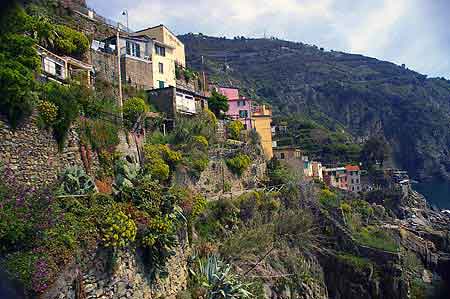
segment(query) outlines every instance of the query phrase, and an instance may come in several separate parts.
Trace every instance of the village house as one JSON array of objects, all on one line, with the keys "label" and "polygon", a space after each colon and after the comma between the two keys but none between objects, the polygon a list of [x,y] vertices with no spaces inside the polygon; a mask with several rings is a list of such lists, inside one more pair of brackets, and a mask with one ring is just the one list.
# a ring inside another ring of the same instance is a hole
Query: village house
[{"label": "village house", "polygon": [[169,129],[173,128],[176,118],[181,115],[188,116],[197,114],[204,110],[208,107],[207,97],[200,92],[180,88],[171,86],[164,88],[147,90],[147,95],[150,103],[159,111],[163,111],[166,115],[167,122],[166,124]]},{"label": "village house", "polygon": [[323,173],[324,182],[329,186],[352,192],[359,192],[362,190],[361,185],[361,171],[359,166],[349,165],[344,167],[328,168],[324,168]]},{"label": "village house", "polygon": [[259,134],[261,138],[261,145],[263,149],[266,159],[270,160],[273,156],[272,145],[272,132],[271,128],[272,118],[272,111],[270,107],[266,105],[259,105],[257,106],[253,106],[251,112],[251,128],[256,130]]},{"label": "village house", "polygon": [[100,43],[95,40],[96,50],[116,55],[119,53],[120,61],[121,82],[142,89],[152,89],[163,88],[171,86],[176,86],[176,65],[185,66],[185,59],[184,46],[179,40],[168,28],[163,25],[159,25],[131,33],[125,32],[120,32],[118,36],[114,35],[105,39]]},{"label": "village house", "polygon": [[274,147],[273,150],[273,154],[275,158],[279,160],[292,161],[297,160],[301,160],[302,154],[301,150],[297,147],[293,146],[280,146],[278,147]]},{"label": "village house", "polygon": [[270,159],[273,157],[272,128],[272,111],[270,107],[266,105],[257,105],[253,100],[240,96],[238,88],[226,87],[213,87],[220,93],[226,96],[229,104],[229,108],[226,114],[230,119],[239,120],[244,124],[244,129],[249,130],[254,129],[261,136],[261,143],[266,159]]},{"label": "village house", "polygon": [[323,173],[324,181],[328,186],[329,186],[345,190],[347,190],[347,180],[346,171],[345,167],[337,167],[335,168],[328,168],[324,169],[324,175]]},{"label": "village house", "polygon": [[41,75],[41,79],[46,80],[50,80],[55,81],[61,83],[66,83],[70,80],[78,80],[83,83],[89,86],[92,85],[91,78],[91,73],[93,69],[92,65],[83,62],[76,59],[72,57],[66,56],[59,56],[42,47],[38,45],[37,50],[39,56],[41,60],[41,67],[42,71]]},{"label": "village house", "polygon": [[167,27],[162,24],[155,26],[140,30],[131,35],[143,36],[141,35],[147,36],[151,38],[156,42],[157,47],[155,47],[155,50],[158,50],[159,54],[163,54],[163,53],[167,48],[171,49],[170,53],[166,53],[169,55],[160,55],[166,57],[174,63],[184,67],[186,66],[185,52],[185,48],[183,43],[179,40],[175,34],[170,31]]},{"label": "village house", "polygon": [[312,163],[312,174],[313,178],[317,179],[321,181],[323,180],[323,170],[324,168],[320,162],[314,161]]},{"label": "village house", "polygon": [[349,165],[345,166],[345,167],[347,175],[347,187],[348,191],[354,192],[358,192],[361,191],[361,173],[360,168],[359,166]]},{"label": "village house", "polygon": [[[114,53],[120,52],[120,62],[121,78],[123,83],[144,89],[150,89],[163,88],[171,86],[176,86],[175,63],[176,60],[174,56],[175,48],[156,39],[146,33],[139,34],[135,33],[130,34],[121,32],[119,36],[119,44],[117,49],[117,36],[112,36],[104,40],[105,45],[104,50]],[[161,31],[166,27],[160,27]]]},{"label": "village house", "polygon": [[303,171],[305,176],[308,177],[313,177],[313,172],[312,163],[307,156],[302,156],[303,166]]},{"label": "village house", "polygon": [[220,93],[226,96],[228,99],[229,108],[226,114],[229,118],[234,119],[239,119],[244,125],[244,129],[248,129],[252,128],[251,119],[252,106],[253,102],[251,99],[248,99],[239,95],[239,91],[237,88],[223,87],[218,87],[217,90]]}]

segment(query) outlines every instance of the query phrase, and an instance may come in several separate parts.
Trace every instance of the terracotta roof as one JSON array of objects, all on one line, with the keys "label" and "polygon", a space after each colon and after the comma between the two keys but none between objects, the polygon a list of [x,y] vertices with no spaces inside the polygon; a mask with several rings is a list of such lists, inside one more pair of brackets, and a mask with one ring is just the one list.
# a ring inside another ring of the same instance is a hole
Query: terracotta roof
[{"label": "terracotta roof", "polygon": [[344,167],[346,168],[345,169],[348,171],[360,171],[360,167],[355,165],[348,165]]}]

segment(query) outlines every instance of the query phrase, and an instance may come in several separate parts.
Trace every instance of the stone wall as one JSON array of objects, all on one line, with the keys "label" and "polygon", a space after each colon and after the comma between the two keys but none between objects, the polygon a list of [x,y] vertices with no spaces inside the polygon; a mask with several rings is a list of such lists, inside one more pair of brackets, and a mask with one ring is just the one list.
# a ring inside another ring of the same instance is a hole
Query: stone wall
[{"label": "stone wall", "polygon": [[[14,175],[17,186],[33,186],[38,188],[49,185],[55,182],[59,173],[69,166],[84,166],[81,156],[78,136],[73,128],[69,131],[67,140],[63,149],[59,150],[58,145],[50,130],[40,129],[37,125],[37,117],[34,115],[29,118],[20,126],[16,130],[12,130],[4,118],[0,118],[0,163],[12,170]],[[96,154],[92,152],[91,159],[93,166],[93,170],[97,168],[98,162]]]},{"label": "stone wall", "polygon": [[40,299],[75,299],[79,298],[100,299],[151,299],[156,298],[175,299],[178,292],[186,289],[188,273],[187,266],[187,260],[190,252],[187,246],[182,244],[176,251],[176,255],[171,258],[168,262],[168,268],[169,276],[163,280],[153,283],[148,280],[148,271],[144,265],[142,254],[134,249],[126,249],[119,252],[118,257],[114,264],[111,267],[111,258],[106,249],[98,249],[96,254],[86,258],[83,262],[84,266],[73,265],[66,270],[52,286],[42,295]]},{"label": "stone wall", "polygon": [[91,62],[94,68],[95,72],[96,79],[103,80],[117,86],[116,88],[118,89],[118,69],[117,64],[118,60],[116,55],[102,52],[100,51],[91,50]]},{"label": "stone wall", "polygon": [[140,89],[148,89],[153,88],[153,64],[149,61],[140,60],[128,57],[121,57],[121,71],[122,81],[126,84],[133,86]]}]

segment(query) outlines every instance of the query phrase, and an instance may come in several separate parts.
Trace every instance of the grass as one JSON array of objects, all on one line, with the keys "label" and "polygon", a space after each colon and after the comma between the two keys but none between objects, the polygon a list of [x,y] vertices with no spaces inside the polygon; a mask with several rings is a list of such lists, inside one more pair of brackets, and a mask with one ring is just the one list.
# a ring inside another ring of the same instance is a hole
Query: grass
[{"label": "grass", "polygon": [[353,266],[356,270],[360,272],[369,270],[373,269],[374,265],[372,263],[369,259],[353,255],[346,253],[340,253],[335,256],[340,260],[340,261],[346,264]]},{"label": "grass", "polygon": [[357,242],[358,242],[362,245],[391,252],[398,252],[399,246],[390,234],[383,230],[379,228],[371,226],[364,227],[353,235]]}]

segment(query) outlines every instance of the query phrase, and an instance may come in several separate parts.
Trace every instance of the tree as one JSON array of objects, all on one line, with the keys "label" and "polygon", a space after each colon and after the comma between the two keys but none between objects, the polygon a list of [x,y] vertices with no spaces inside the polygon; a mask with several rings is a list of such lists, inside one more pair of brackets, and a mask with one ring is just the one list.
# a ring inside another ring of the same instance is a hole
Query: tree
[{"label": "tree", "polygon": [[390,152],[390,148],[386,140],[382,137],[377,136],[373,136],[366,141],[361,152],[361,161],[363,162],[364,166],[368,168],[378,163],[382,167],[385,160],[388,159]]},{"label": "tree", "polygon": [[211,96],[208,100],[208,106],[211,111],[218,117],[220,117],[223,112],[227,112],[229,108],[228,99],[226,96],[219,93],[215,91],[213,91]]}]

